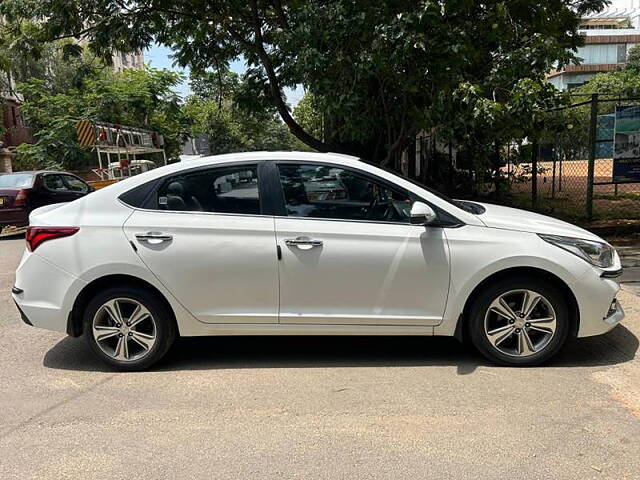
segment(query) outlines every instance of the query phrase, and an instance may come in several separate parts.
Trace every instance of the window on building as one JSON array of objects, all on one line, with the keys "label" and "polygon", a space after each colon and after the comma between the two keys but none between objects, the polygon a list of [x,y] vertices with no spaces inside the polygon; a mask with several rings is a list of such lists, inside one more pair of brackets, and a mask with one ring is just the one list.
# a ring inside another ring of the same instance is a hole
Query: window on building
[{"label": "window on building", "polygon": [[[589,44],[578,48],[577,52],[577,56],[583,60],[582,64],[590,65],[597,64],[609,64],[624,63],[626,60],[626,44]],[[625,59],[622,62],[618,60],[621,56]]]}]

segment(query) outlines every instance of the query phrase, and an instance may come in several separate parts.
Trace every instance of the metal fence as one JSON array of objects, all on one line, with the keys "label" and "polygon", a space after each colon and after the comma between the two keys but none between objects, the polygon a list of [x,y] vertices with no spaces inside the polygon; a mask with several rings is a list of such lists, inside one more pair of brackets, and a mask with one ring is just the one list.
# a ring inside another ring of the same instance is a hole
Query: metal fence
[{"label": "metal fence", "polygon": [[[516,164],[509,163],[506,167],[510,178],[514,179],[511,187],[516,197],[527,198],[533,209],[568,218],[582,218],[591,220],[614,219],[640,219],[640,99],[590,93],[585,99],[547,113],[547,123],[558,126],[537,143],[531,145],[530,161]],[[632,131],[621,133],[620,110],[635,107],[638,118],[626,119],[624,128],[638,129],[637,135]]]}]

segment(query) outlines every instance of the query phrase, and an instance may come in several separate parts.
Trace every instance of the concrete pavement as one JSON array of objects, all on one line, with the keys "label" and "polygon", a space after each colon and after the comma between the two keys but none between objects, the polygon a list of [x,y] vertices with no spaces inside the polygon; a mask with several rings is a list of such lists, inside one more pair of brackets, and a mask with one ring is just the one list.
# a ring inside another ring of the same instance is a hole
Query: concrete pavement
[{"label": "concrete pavement", "polygon": [[21,238],[0,239],[0,478],[238,478],[381,478],[640,479],[640,418],[640,364],[637,357],[640,316],[640,299],[625,290],[619,296],[629,316],[626,322],[607,335],[573,342],[549,366],[529,369],[495,368],[451,338],[210,338],[181,340],[156,370],[140,373],[112,373],[94,359],[82,340],[22,325],[8,295],[24,242]]}]

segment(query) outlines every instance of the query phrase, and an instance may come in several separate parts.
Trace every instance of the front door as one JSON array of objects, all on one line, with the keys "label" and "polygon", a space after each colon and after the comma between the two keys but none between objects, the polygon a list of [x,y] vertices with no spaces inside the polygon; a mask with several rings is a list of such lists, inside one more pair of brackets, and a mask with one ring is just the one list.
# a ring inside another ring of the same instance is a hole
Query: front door
[{"label": "front door", "polygon": [[135,211],[127,221],[124,228],[126,236],[136,246],[139,257],[173,295],[200,321],[210,323],[278,323],[278,271],[273,216],[262,215],[257,165],[236,166],[210,167],[181,173],[165,180],[147,209]]},{"label": "front door", "polygon": [[283,163],[278,168],[286,204],[287,216],[276,217],[275,225],[277,241],[282,251],[280,266],[280,322],[302,324],[385,325],[427,326],[440,324],[444,312],[449,286],[449,263],[447,243],[442,228],[409,225],[409,213],[412,201],[411,195],[359,172],[329,165],[303,163],[299,164]]},{"label": "front door", "polygon": [[68,187],[64,180],[64,174],[45,173],[42,180],[44,188],[39,192],[38,199],[34,199],[34,207],[41,206],[49,204],[70,202],[78,198],[78,195]]}]

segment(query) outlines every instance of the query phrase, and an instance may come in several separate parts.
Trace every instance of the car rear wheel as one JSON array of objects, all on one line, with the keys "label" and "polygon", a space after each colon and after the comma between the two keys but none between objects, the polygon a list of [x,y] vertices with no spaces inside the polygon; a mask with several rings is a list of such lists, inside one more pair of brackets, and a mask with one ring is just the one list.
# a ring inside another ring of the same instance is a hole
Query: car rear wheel
[{"label": "car rear wheel", "polygon": [[570,320],[566,301],[560,293],[546,282],[529,278],[513,278],[500,281],[486,289],[478,296],[470,311],[470,336],[474,346],[486,357],[497,364],[515,366],[531,366],[538,365],[548,360],[559,351],[568,336]]},{"label": "car rear wheel", "polygon": [[84,316],[84,334],[91,349],[100,359],[120,370],[130,371],[148,368],[162,358],[171,346],[177,334],[173,316],[164,303],[153,293],[137,288],[117,287],[101,292],[87,306]]}]

